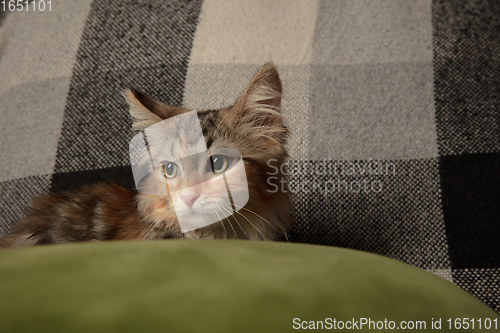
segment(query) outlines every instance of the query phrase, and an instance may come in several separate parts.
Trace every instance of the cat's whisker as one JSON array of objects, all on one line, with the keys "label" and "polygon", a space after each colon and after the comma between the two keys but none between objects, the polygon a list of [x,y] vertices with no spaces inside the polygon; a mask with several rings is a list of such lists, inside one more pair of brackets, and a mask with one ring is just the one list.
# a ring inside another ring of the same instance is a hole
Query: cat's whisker
[{"label": "cat's whisker", "polygon": [[155,224],[154,224],[152,225],[151,226],[151,227],[149,231],[145,236],[144,239],[147,239],[148,237],[154,229],[155,228]]},{"label": "cat's whisker", "polygon": [[[147,239],[148,236],[152,233],[155,228],[159,228],[162,223],[166,217],[167,218],[168,216],[168,212],[165,212],[159,217],[154,220],[151,227],[149,231],[144,238]],[[169,222],[171,221],[168,219],[166,219],[168,223]]]},{"label": "cat's whisker", "polygon": [[158,212],[153,210],[152,213],[149,214],[141,219],[146,220],[150,217],[150,216],[157,213]]},{"label": "cat's whisker", "polygon": [[[237,213],[247,220],[257,231],[262,237],[264,241],[267,241],[267,238],[261,233],[260,229],[255,226],[249,219],[242,214],[237,211],[234,211]],[[265,222],[265,219],[264,220]]]},{"label": "cat's whisker", "polygon": [[154,219],[153,222],[155,226],[155,227],[159,227],[159,225],[163,222],[164,218],[168,217],[168,213],[166,212],[163,213],[159,216]]},{"label": "cat's whisker", "polygon": [[216,215],[218,219],[221,223],[222,226],[224,230],[225,236],[226,241],[227,239],[227,231],[222,220],[221,221],[219,214],[218,216],[217,211],[214,211],[214,212]]},{"label": "cat's whisker", "polygon": [[156,212],[152,212],[154,213],[149,214],[145,217],[141,218],[143,219],[141,220],[145,222],[143,228],[142,226],[141,230],[148,229],[150,226],[151,228],[147,233],[145,237],[144,235],[144,239],[146,239],[149,234],[150,234],[152,230],[155,226],[155,221],[147,221],[147,218]]},{"label": "cat's whisker", "polygon": [[[237,234],[233,226],[232,225],[232,224],[229,219],[229,218],[224,219],[227,220],[227,221],[231,227],[235,235],[236,238],[237,236]],[[221,221],[222,223],[224,222],[222,221]],[[222,206],[221,208],[223,208]]]},{"label": "cat's whisker", "polygon": [[260,215],[256,213],[251,210],[244,207],[245,206],[240,206],[236,204],[235,203],[235,207],[240,208],[238,209],[243,209],[255,215],[270,225],[272,224],[266,219]]},{"label": "cat's whisker", "polygon": [[[231,214],[231,215],[236,222],[240,227],[241,231],[243,231],[243,232],[248,239],[252,239],[250,237],[243,228],[240,223],[236,217],[234,217],[234,214]],[[231,208],[230,206],[231,210],[227,209],[229,208],[223,207],[225,209],[230,213],[232,210],[232,206]],[[239,213],[237,212],[235,211],[235,213]],[[243,217],[245,217],[244,215]]]},{"label": "cat's whisker", "polygon": [[[233,209],[232,207],[227,207],[223,206],[220,208],[222,208],[229,213],[229,216],[233,218],[239,226],[241,230],[246,235],[249,240],[250,238],[250,237],[245,231],[236,217],[234,216]],[[229,220],[229,217],[228,218]]]},{"label": "cat's whisker", "polygon": [[142,231],[143,231],[150,227],[150,225],[148,224],[144,224],[140,229],[138,233],[142,233]]},{"label": "cat's whisker", "polygon": [[[232,207],[230,211],[227,207],[221,206],[221,208],[227,211],[233,219],[234,219],[248,239],[250,239],[249,235],[247,234],[239,222],[234,215],[234,214],[231,213],[232,209]],[[236,237],[237,235],[237,234],[233,227],[233,232],[234,230]],[[232,226],[231,223],[230,225]],[[228,219],[229,221],[229,218]]]},{"label": "cat's whisker", "polygon": [[[278,226],[279,230],[283,233],[287,242],[289,241],[289,237],[288,233],[284,227],[279,223],[273,219],[272,221],[273,221],[276,226]],[[241,209],[243,209],[257,216],[270,225],[271,225],[271,223],[265,219],[265,218],[251,210],[241,206],[235,204],[235,207],[237,207]],[[241,215],[241,213],[237,212],[238,213]]]},{"label": "cat's whisker", "polygon": [[289,238],[288,232],[283,228],[281,226],[280,229],[284,234],[286,242],[289,242],[290,241]]}]

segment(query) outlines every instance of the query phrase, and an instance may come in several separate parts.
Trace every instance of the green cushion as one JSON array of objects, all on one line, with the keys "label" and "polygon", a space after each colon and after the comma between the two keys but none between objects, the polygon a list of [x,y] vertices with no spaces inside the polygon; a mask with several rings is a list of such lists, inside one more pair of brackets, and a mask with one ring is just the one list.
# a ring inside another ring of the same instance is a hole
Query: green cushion
[{"label": "green cushion", "polygon": [[447,326],[447,318],[498,319],[498,315],[472,296],[451,283],[426,271],[381,256],[358,251],[329,247],[299,244],[240,241],[169,241],[88,243],[0,250],[0,332],[268,332],[296,331],[299,323],[312,328],[310,321],[323,321],[326,328],[336,320],[357,320],[365,318],[375,321],[387,319],[399,325],[400,320],[426,320],[427,330],[431,330],[431,320],[441,318],[443,331]]}]

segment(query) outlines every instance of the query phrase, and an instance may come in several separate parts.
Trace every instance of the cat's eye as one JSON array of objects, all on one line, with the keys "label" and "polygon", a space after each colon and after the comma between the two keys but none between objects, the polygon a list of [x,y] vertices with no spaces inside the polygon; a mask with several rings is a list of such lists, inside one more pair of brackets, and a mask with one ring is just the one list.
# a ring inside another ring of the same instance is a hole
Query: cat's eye
[{"label": "cat's eye", "polygon": [[171,162],[166,162],[168,163],[163,164],[163,173],[166,178],[175,178],[179,173],[179,169],[177,165],[175,163]]},{"label": "cat's eye", "polygon": [[228,169],[230,162],[229,157],[228,157],[224,155],[214,155],[209,158],[209,163],[210,171],[214,172],[214,173],[218,174],[222,173]]}]

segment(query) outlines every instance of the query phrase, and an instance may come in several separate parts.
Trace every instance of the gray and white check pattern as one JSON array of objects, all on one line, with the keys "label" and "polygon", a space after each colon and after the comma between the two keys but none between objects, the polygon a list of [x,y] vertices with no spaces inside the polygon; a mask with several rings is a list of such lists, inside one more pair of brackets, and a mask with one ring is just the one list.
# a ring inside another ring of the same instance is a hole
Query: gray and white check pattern
[{"label": "gray and white check pattern", "polygon": [[[291,241],[346,247],[382,254],[428,270],[449,279],[500,312],[500,291],[498,284],[500,261],[500,70],[500,6],[496,1],[314,0],[245,1],[241,0],[52,1],[52,12],[22,12],[0,13],[0,236],[8,233],[34,197],[45,191],[65,189],[100,181],[112,181],[132,189],[133,183],[128,154],[131,121],[121,91],[132,85],[167,103],[195,109],[216,108],[232,104],[258,68],[269,60],[276,64],[284,85],[284,112],[292,132],[289,146],[291,183],[295,191],[294,205],[296,215],[291,232]],[[389,172],[374,172],[379,165],[390,166]]]}]

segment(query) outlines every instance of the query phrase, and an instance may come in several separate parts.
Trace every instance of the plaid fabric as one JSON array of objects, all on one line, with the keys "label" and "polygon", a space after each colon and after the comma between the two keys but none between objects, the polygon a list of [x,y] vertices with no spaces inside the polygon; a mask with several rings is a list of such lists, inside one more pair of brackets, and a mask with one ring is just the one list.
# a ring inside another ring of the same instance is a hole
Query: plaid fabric
[{"label": "plaid fabric", "polygon": [[134,188],[128,157],[131,121],[121,92],[130,84],[165,102],[194,109],[215,108],[232,104],[260,66],[271,59],[277,66],[284,84],[284,113],[293,133],[289,145],[291,159],[289,168],[296,212],[291,241],[347,247],[382,254],[431,271],[449,279],[500,312],[500,241],[500,120],[498,110],[500,106],[500,4],[495,1],[433,1],[344,0],[246,1],[241,0],[169,1],[112,1],[108,0],[52,1],[52,11],[0,13],[0,199],[0,235],[7,235],[32,199],[44,191],[66,189],[100,181],[113,181],[130,189]]}]

